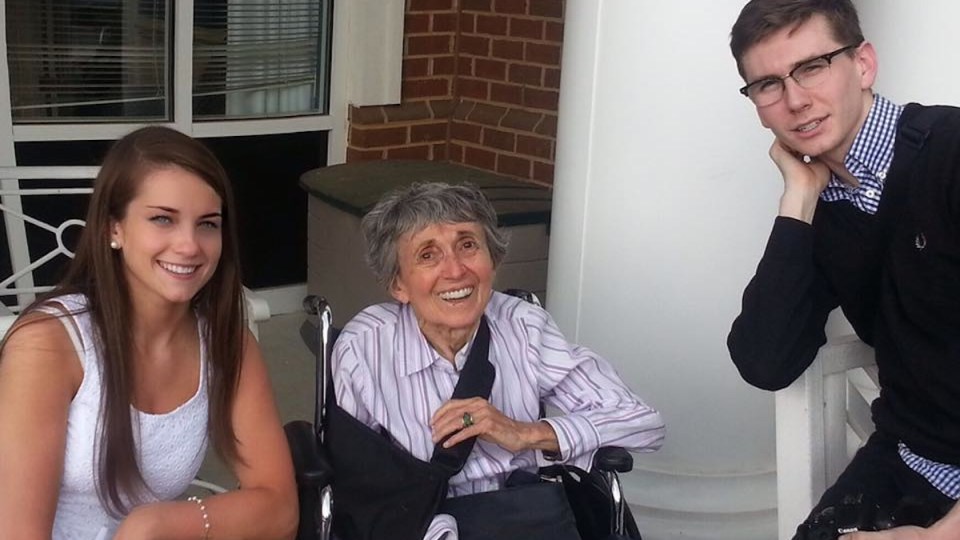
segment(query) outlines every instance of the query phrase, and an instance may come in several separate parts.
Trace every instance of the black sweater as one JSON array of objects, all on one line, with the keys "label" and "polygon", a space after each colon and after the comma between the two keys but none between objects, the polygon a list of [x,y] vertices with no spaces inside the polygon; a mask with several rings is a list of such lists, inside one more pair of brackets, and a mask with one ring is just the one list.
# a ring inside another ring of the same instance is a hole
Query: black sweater
[{"label": "black sweater", "polygon": [[807,368],[825,341],[824,325],[829,312],[839,305],[861,339],[875,348],[882,392],[872,407],[876,427],[906,443],[917,454],[942,462],[960,464],[960,108],[907,106],[900,119],[901,126],[921,113],[937,119],[914,159],[902,130],[898,130],[897,143],[878,212],[875,217],[855,209],[848,201],[819,202],[812,225],[778,216],[757,272],[744,292],[742,312],[735,321],[727,341],[732,358],[746,382],[773,391],[789,385]]}]

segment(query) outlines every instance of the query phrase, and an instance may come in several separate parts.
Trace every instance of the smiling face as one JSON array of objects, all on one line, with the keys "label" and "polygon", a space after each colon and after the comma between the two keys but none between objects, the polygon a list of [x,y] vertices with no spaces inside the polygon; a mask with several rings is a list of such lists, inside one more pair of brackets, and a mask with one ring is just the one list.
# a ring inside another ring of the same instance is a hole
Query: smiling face
[{"label": "smiling face", "polygon": [[[770,129],[781,142],[798,153],[821,157],[841,165],[869,111],[873,98],[871,88],[876,75],[876,54],[871,44],[864,43],[849,54],[842,54],[832,59],[827,79],[811,88],[802,88],[792,79],[787,78],[782,99],[770,105],[756,108],[762,125]],[[850,44],[837,42],[825,17],[818,14],[801,24],[781,29],[748,49],[742,59],[746,83],[769,77],[782,77],[803,62]]]},{"label": "smiling face", "polygon": [[188,304],[214,274],[221,256],[221,199],[207,183],[195,174],[177,166],[169,166],[154,169],[141,181],[136,195],[129,203],[121,220],[112,222],[111,240],[118,244],[123,262],[124,273],[135,305],[139,302],[178,304]]},{"label": "smiling face", "polygon": [[483,227],[477,222],[432,224],[418,231],[402,235],[397,243],[399,271],[391,287],[391,294],[400,302],[410,304],[416,315],[423,333],[436,348],[450,348],[457,350],[468,340],[480,319],[492,293],[492,283],[495,275],[494,266],[487,246]]}]

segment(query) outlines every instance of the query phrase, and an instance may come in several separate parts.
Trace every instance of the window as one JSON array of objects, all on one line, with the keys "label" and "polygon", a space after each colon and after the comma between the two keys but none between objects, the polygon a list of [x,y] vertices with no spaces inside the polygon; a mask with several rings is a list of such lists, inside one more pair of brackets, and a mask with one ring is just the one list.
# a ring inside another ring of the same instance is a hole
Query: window
[{"label": "window", "polygon": [[8,56],[12,112],[15,123],[81,121],[116,119],[139,120],[165,120],[169,118],[169,78],[170,10],[165,0],[142,0],[131,2],[100,0],[60,0],[56,1],[6,0]]},{"label": "window", "polygon": [[[90,165],[98,164],[110,143],[140,125],[162,123],[205,141],[213,148],[233,179],[246,256],[242,263],[247,286],[278,287],[301,283],[305,277],[306,194],[296,184],[302,172],[326,164],[329,147],[342,160],[345,124],[329,114],[329,101],[333,0],[0,0],[0,13],[5,14],[7,64],[0,63],[0,80],[7,79],[7,89],[0,85],[0,101],[5,102],[4,90],[9,89],[11,117],[0,115],[0,168],[4,169],[2,204],[46,223],[81,216],[87,199],[75,189],[90,186]],[[46,258],[53,241],[48,229],[16,216],[0,223],[0,278],[16,274],[17,303],[29,302],[35,285],[46,285],[56,280],[64,257]],[[43,192],[19,193],[29,187],[37,187]],[[291,263],[282,265],[270,264],[277,259]],[[59,202],[47,201],[55,193]],[[8,250],[1,245],[6,235]]]},{"label": "window", "polygon": [[[13,119],[15,124],[42,123],[184,121],[173,117],[173,100],[192,95],[194,120],[210,120],[275,117],[327,113],[331,0],[193,0],[193,21],[189,28],[174,28],[176,2],[165,0],[6,0],[7,43]],[[192,88],[175,88],[173,72],[177,31],[193,36]]]},{"label": "window", "polygon": [[321,36],[320,28],[329,28],[329,10],[315,0],[196,0],[195,4],[194,33],[193,108],[195,118],[227,118],[273,116],[325,112],[327,107],[325,90],[327,41]]}]

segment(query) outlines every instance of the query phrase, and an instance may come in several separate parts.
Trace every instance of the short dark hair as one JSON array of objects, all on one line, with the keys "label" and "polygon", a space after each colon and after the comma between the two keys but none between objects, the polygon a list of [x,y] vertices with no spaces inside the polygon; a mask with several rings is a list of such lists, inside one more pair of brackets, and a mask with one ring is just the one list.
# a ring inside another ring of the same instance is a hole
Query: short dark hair
[{"label": "short dark hair", "polygon": [[738,71],[745,80],[742,59],[749,48],[780,30],[789,27],[798,26],[818,14],[825,17],[832,31],[834,40],[843,45],[858,44],[864,40],[856,9],[850,0],[751,0],[744,6],[731,31],[730,47],[737,64]]},{"label": "short dark hair", "polygon": [[494,267],[498,267],[505,256],[508,243],[507,235],[497,227],[496,211],[478,187],[468,183],[453,185],[436,182],[426,183],[415,183],[384,195],[371,211],[363,218],[361,226],[367,249],[367,262],[381,284],[389,289],[399,272],[399,265],[397,257],[397,243],[404,234],[418,232],[431,225],[441,223],[460,223],[475,222],[483,227],[486,242]]}]

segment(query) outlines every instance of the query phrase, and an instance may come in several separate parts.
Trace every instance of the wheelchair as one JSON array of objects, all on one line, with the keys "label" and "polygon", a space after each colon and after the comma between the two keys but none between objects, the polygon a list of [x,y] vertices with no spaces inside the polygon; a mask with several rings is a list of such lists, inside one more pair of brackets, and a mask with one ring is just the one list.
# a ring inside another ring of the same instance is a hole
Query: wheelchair
[{"label": "wheelchair", "polygon": [[[326,406],[332,383],[330,355],[340,330],[333,325],[332,309],[323,297],[311,295],[304,298],[303,307],[308,316],[299,329],[301,338],[316,359],[316,378],[315,382],[316,402],[312,424],[303,420],[293,421],[285,425],[285,433],[290,447],[296,476],[300,513],[297,540],[327,540],[332,538],[336,482],[336,473],[332,469],[324,448]],[[579,529],[582,519],[587,521],[592,529],[600,528],[604,529],[603,539],[642,539],[622,493],[619,474],[632,471],[633,459],[629,452],[619,447],[603,447],[596,452],[593,467],[600,487],[604,492],[605,506],[597,516],[596,510],[585,513],[573,507]],[[519,289],[511,289],[503,292],[540,306],[540,302],[534,294]],[[541,476],[545,475],[554,466],[540,469]],[[541,403],[541,416],[544,416],[544,407]]]}]

